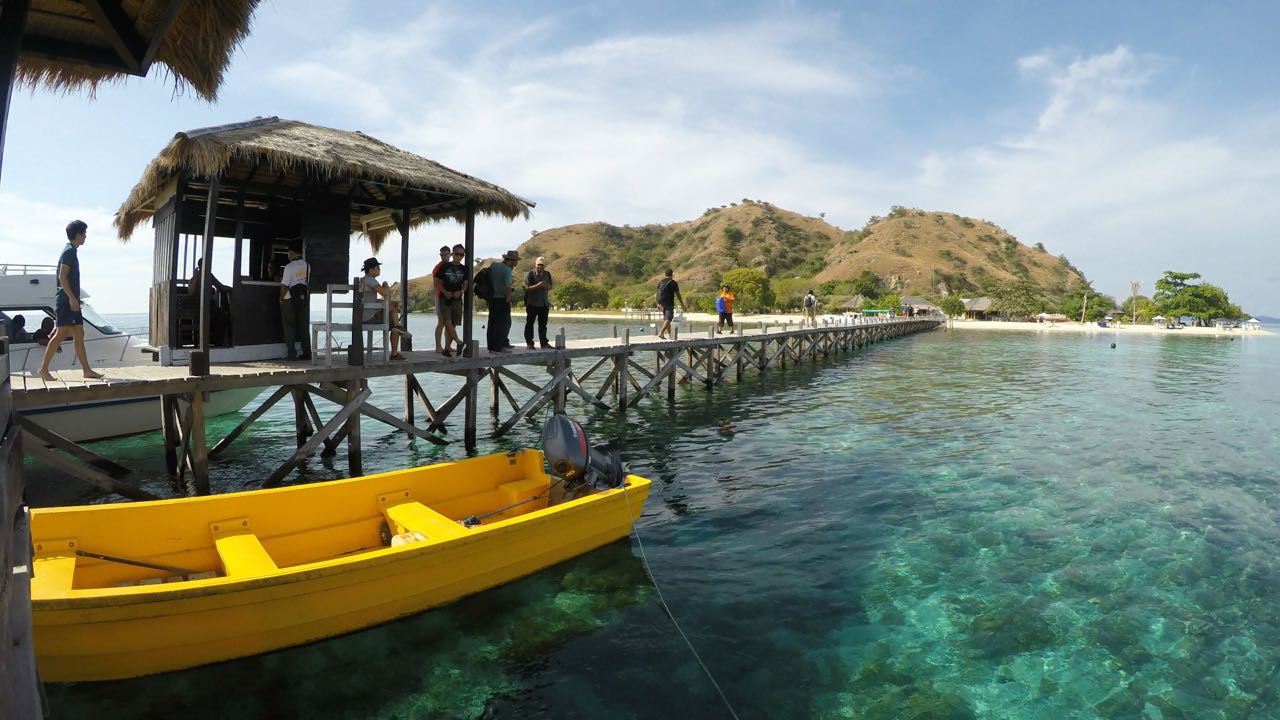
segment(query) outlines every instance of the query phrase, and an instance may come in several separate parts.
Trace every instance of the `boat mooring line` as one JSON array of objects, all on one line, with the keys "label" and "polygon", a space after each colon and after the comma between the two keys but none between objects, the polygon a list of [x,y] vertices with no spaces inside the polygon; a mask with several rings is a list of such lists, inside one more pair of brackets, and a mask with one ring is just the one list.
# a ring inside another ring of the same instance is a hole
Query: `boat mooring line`
[{"label": "boat mooring line", "polygon": [[722,700],[728,712],[735,720],[739,720],[735,710],[724,692],[686,634],[681,627],[664,598],[655,576],[648,561],[638,529],[636,517],[632,512],[627,486],[623,485],[622,492],[626,501],[631,524],[632,533],[634,534],[646,572],[657,594],[658,600],[677,631],[682,638]]}]

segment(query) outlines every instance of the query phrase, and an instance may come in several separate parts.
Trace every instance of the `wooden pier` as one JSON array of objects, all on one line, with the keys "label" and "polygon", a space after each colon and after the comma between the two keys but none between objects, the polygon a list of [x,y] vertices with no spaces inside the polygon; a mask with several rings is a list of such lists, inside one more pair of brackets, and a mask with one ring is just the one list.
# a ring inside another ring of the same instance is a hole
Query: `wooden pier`
[{"label": "wooden pier", "polygon": [[[571,401],[621,413],[662,392],[673,402],[677,383],[698,382],[709,390],[751,369],[759,372],[852,351],[872,343],[938,327],[943,322],[936,318],[861,319],[811,328],[759,325],[718,334],[712,326],[675,332],[666,340],[652,336],[632,337],[627,329],[605,338],[567,341],[561,330],[552,349],[517,349],[508,355],[474,351],[464,358],[445,358],[433,352],[407,351],[404,363],[326,366],[322,357],[311,361],[262,361],[212,365],[208,375],[192,376],[186,367],[154,365],[111,369],[104,380],[84,380],[77,371],[64,371],[54,383],[24,374],[12,375],[13,401],[28,453],[102,489],[133,499],[153,499],[152,495],[119,480],[128,470],[83,446],[47,431],[20,415],[23,411],[78,402],[101,402],[159,396],[167,465],[192,495],[209,493],[209,463],[277,402],[290,397],[294,406],[298,448],[266,480],[267,487],[282,482],[305,458],[315,453],[332,454],[345,443],[350,476],[362,475],[359,416],[364,415],[431,443],[446,444],[458,435],[448,431],[461,425],[465,448],[476,447],[481,390],[486,383],[494,437],[500,437],[548,405],[562,413]],[[277,389],[229,434],[213,443],[206,435],[205,401],[209,392],[256,387]],[[404,377],[403,404],[397,413],[370,403],[369,378]],[[417,377],[423,373],[449,374],[459,380],[458,387],[446,396],[430,397]],[[333,411],[326,421],[316,400],[327,402]]]}]

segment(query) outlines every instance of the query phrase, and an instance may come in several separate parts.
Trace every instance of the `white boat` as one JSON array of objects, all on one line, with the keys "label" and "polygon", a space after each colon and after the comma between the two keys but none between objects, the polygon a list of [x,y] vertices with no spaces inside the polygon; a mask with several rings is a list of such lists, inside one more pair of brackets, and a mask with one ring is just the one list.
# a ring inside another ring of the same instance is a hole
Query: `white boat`
[{"label": "white boat", "polygon": [[[10,339],[10,368],[12,373],[27,373],[34,376],[38,372],[46,347],[32,340],[45,318],[54,318],[54,295],[57,286],[56,267],[46,265],[0,264],[0,318]],[[25,410],[22,414],[49,430],[77,442],[129,435],[159,429],[162,416],[158,397],[98,402],[85,402]],[[97,370],[158,363],[154,350],[145,346],[143,339],[120,331],[95,311],[86,300],[90,294],[82,292],[81,309],[84,321],[85,351],[91,366]],[[238,411],[261,392],[262,387],[212,392],[206,407],[209,416]],[[67,339],[49,367],[54,371],[78,368],[73,342]],[[14,326],[19,316],[25,321],[22,334]]]}]

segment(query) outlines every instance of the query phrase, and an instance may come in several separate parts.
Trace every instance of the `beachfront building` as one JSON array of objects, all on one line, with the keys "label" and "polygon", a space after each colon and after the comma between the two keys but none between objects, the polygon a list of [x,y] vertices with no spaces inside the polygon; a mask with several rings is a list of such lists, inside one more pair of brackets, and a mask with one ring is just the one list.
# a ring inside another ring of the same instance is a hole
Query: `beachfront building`
[{"label": "beachfront building", "polygon": [[[499,187],[361,134],[273,117],[178,133],[150,164],[117,213],[115,223],[121,239],[126,241],[148,219],[154,227],[153,279],[150,291],[150,343],[164,365],[188,363],[196,350],[201,361],[232,362],[286,357],[279,307],[279,277],[289,246],[300,244],[309,267],[313,309],[322,308],[327,284],[350,283],[357,270],[350,257],[351,235],[368,237],[375,253],[394,232],[401,238],[401,258],[408,258],[409,229],[423,223],[451,218],[464,223],[468,267],[473,266],[474,216],[527,217],[533,204]],[[230,276],[217,278],[226,290],[206,284],[189,292],[198,259],[208,268],[229,255],[232,259]],[[407,313],[407,267],[400,268],[400,308]],[[471,300],[468,295],[465,330],[469,341]]]},{"label": "beachfront building", "polygon": [[1261,330],[1262,323],[1255,318],[1251,317],[1243,323],[1244,330]]},{"label": "beachfront building", "polygon": [[936,305],[928,301],[924,298],[920,296],[907,295],[901,297],[900,302],[902,308],[906,311],[914,315],[925,315],[936,314],[941,315],[941,309]]},{"label": "beachfront building", "polygon": [[981,298],[964,299],[965,313],[966,319],[975,320],[989,320],[994,313],[994,303],[992,299],[988,297],[979,297]]}]

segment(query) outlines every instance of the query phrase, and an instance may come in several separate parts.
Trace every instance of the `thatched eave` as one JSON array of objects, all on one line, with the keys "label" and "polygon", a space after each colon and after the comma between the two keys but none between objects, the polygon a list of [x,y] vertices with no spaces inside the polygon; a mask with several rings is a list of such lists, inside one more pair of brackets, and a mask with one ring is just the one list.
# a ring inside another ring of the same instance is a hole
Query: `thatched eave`
[{"label": "thatched eave", "polygon": [[343,131],[272,117],[178,133],[145,170],[142,177],[116,213],[115,225],[121,238],[127,240],[138,225],[152,217],[167,188],[180,176],[196,179],[218,176],[223,186],[270,196],[296,197],[318,192],[347,195],[351,200],[351,232],[367,236],[376,249],[396,227],[397,216],[408,211],[410,226],[447,219],[464,220],[469,212],[512,219],[528,216],[534,204],[500,187],[400,149],[359,132]]},{"label": "thatched eave", "polygon": [[99,84],[132,75],[145,76],[154,62],[165,66],[179,90],[190,86],[200,97],[213,102],[234,50],[249,32],[251,15],[261,0],[30,0],[16,71],[17,82],[60,90],[96,89]]}]

